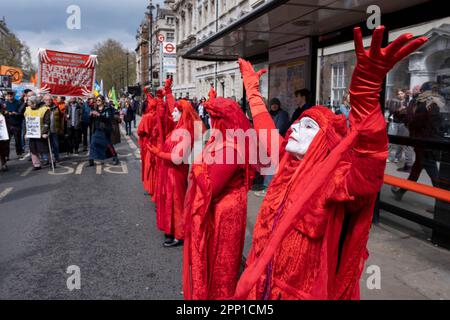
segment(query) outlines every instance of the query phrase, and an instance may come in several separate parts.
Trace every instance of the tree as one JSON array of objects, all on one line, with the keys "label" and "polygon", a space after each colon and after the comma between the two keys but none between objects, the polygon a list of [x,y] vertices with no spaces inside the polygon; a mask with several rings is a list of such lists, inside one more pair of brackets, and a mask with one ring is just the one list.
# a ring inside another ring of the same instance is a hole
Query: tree
[{"label": "tree", "polygon": [[[98,55],[98,64],[96,70],[96,77],[99,82],[103,78],[105,94],[113,87],[118,91],[122,88],[126,87],[127,83],[126,79],[127,73],[127,50],[118,42],[112,39],[107,39],[106,41],[99,43],[94,46],[93,54]],[[128,84],[133,85],[136,80],[136,60],[134,52],[129,52],[128,59]]]},{"label": "tree", "polygon": [[21,68],[24,74],[24,80],[29,80],[32,75],[36,72],[36,68],[32,62],[30,50],[28,46],[23,42],[20,41],[15,35],[16,34],[10,32],[3,38],[3,42],[0,48],[0,64],[8,66]]}]

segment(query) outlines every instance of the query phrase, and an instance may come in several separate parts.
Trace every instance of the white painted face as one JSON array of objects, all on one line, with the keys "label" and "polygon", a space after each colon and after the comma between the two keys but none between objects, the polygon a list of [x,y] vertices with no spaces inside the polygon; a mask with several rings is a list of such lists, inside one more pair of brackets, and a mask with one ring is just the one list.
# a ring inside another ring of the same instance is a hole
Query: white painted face
[{"label": "white painted face", "polygon": [[177,107],[175,107],[173,112],[172,113],[172,117],[174,122],[178,122],[181,118],[182,112],[181,113]]},{"label": "white painted face", "polygon": [[303,117],[300,121],[296,123],[291,126],[292,130],[288,143],[286,147],[286,151],[294,154],[297,158],[301,159],[306,153],[311,143],[318,132],[319,132],[320,128],[316,121],[308,117]]}]

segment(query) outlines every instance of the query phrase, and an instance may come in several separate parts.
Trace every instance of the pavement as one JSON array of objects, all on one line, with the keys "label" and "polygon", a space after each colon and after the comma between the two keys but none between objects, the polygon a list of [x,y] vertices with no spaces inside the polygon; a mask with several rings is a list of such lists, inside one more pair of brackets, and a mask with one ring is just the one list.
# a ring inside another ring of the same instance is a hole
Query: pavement
[{"label": "pavement", "polygon": [[[155,208],[144,193],[140,180],[140,155],[137,146],[137,136],[134,128],[132,137],[122,135],[122,142],[117,147],[121,164],[113,167],[108,161],[86,168],[87,156],[84,152],[77,157],[65,157],[54,173],[48,167],[40,171],[30,171],[31,162],[14,159],[10,162],[10,172],[0,173],[0,299],[182,299],[181,284],[182,248],[162,248],[163,234],[156,229]],[[450,299],[450,251],[434,246],[429,240],[430,230],[383,211],[380,224],[373,226],[368,244],[370,256],[361,279],[361,298],[367,300],[389,299]],[[253,228],[262,199],[249,192],[247,232],[244,253],[246,257],[250,248]],[[81,289],[71,291],[66,284],[72,273],[67,273],[68,266],[78,266],[80,271]]]}]

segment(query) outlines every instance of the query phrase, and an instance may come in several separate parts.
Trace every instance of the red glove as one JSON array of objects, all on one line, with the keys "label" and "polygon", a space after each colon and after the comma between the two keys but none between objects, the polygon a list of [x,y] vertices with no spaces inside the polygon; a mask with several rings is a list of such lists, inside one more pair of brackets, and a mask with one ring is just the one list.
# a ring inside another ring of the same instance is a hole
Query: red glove
[{"label": "red glove", "polygon": [[250,104],[253,117],[263,112],[267,112],[267,110],[259,90],[260,77],[268,70],[262,70],[255,72],[253,67],[251,63],[239,57],[238,62],[240,68],[248,100]]},{"label": "red glove", "polygon": [[164,89],[167,96],[169,94],[172,93],[172,89],[171,89],[173,82],[173,81],[172,77],[170,77],[166,79]]},{"label": "red glove", "polygon": [[379,110],[379,94],[386,74],[400,61],[418,48],[427,41],[427,37],[421,37],[411,41],[413,35],[408,33],[402,35],[385,48],[381,48],[384,30],[384,26],[380,26],[375,29],[373,34],[371,46],[369,50],[364,49],[360,27],[354,28],[354,36],[355,48],[357,59],[357,64],[353,73],[352,80],[350,87],[352,114],[353,119],[352,124],[357,124],[376,109]]},{"label": "red glove", "polygon": [[165,90],[161,88],[157,90],[156,94],[157,98],[162,99],[164,98],[165,94]]},{"label": "red glove", "polygon": [[212,84],[210,90],[208,94],[209,100],[214,100],[217,96],[217,94],[215,90],[213,85]]},{"label": "red glove", "polygon": [[161,151],[160,150],[159,148],[149,143],[147,143],[147,150],[151,153],[157,156],[159,155]]}]

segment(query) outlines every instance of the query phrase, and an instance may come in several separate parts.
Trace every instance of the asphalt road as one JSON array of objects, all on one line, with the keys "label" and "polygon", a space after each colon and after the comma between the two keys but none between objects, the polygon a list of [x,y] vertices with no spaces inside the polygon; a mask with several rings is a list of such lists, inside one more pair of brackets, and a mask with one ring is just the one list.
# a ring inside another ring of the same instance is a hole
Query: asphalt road
[{"label": "asphalt road", "polygon": [[[156,229],[155,208],[144,193],[140,180],[140,167],[139,154],[132,140],[122,137],[122,143],[117,146],[121,165],[113,167],[108,160],[102,165],[87,167],[85,152],[78,157],[64,158],[53,175],[50,168],[39,171],[30,171],[31,162],[14,159],[9,163],[10,172],[0,173],[0,299],[182,299],[181,272],[182,248],[163,248],[164,235]],[[68,277],[72,280],[76,273],[66,273],[69,266],[79,266],[80,289],[69,290],[67,284]],[[15,158],[13,149],[11,156]]]}]

